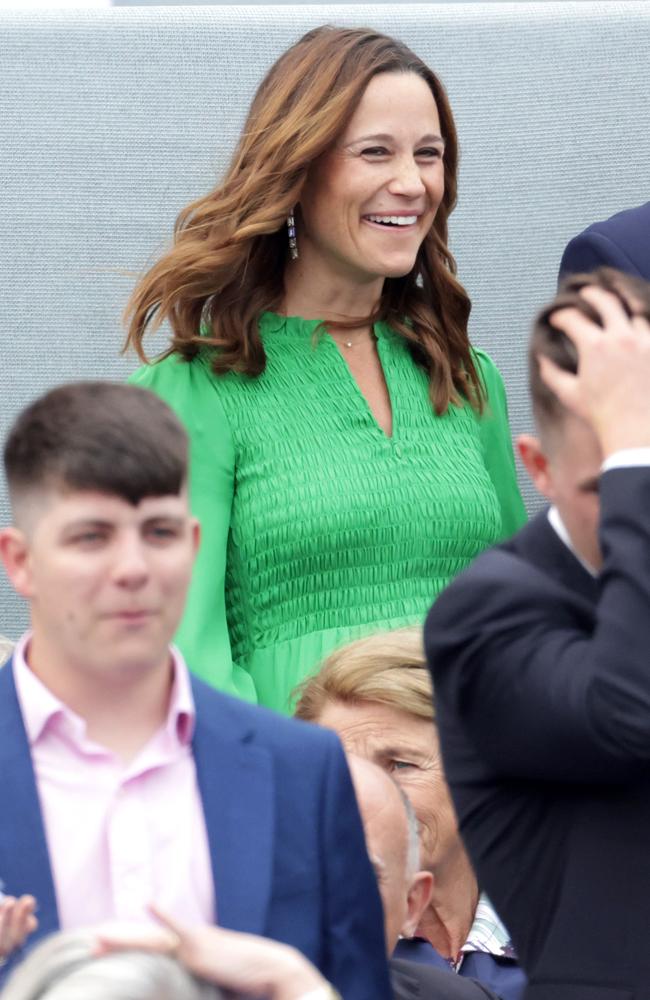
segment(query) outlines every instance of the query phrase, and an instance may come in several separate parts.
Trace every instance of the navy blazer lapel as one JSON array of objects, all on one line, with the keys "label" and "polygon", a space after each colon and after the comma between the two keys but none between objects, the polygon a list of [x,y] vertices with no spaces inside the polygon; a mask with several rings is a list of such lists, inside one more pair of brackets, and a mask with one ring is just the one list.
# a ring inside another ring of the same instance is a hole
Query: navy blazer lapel
[{"label": "navy blazer lapel", "polygon": [[18,701],[14,681],[12,660],[0,668],[0,770],[2,794],[2,820],[0,824],[0,877],[5,883],[4,890],[7,894],[18,895],[29,892],[37,899],[39,926],[37,932],[30,938],[30,942],[59,929],[59,918],[45,832],[29,744]]},{"label": "navy blazer lapel", "polygon": [[204,685],[193,682],[196,710],[196,724],[193,747],[198,782],[206,822],[215,887],[217,923],[223,927],[264,935],[271,890],[274,846],[274,777],[270,755],[267,750],[253,742],[254,729],[237,718],[229,699],[207,690]]},{"label": "navy blazer lapel", "polygon": [[574,593],[594,605],[598,599],[598,580],[590,574],[567,546],[558,536],[548,519],[548,509],[544,509],[508,542],[503,546],[521,555],[559,583],[567,587]]}]

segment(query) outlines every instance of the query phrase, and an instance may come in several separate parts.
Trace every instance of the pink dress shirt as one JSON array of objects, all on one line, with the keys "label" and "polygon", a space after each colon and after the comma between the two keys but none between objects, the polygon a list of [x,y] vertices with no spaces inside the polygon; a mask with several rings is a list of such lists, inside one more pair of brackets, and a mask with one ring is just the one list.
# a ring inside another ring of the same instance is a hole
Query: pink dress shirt
[{"label": "pink dress shirt", "polygon": [[87,739],[85,722],[54,696],[30,670],[25,657],[29,634],[18,643],[13,658],[17,693],[30,745],[44,822],[61,928],[75,928],[109,920],[153,922],[145,907],[152,901],[186,925],[215,922],[214,889],[206,827],[191,748],[195,711],[187,669],[179,653],[173,649],[174,678],[167,721],[136,757],[125,766],[111,751]]}]

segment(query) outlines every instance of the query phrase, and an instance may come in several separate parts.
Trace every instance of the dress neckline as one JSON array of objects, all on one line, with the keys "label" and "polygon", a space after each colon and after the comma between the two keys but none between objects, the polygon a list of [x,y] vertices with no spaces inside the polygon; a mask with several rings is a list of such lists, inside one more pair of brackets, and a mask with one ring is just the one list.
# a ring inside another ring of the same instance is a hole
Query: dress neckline
[{"label": "dress neckline", "polygon": [[[326,321],[322,319],[308,319],[298,316],[288,316],[269,310],[264,312],[260,315],[259,324],[262,332],[277,333],[284,333],[290,336],[304,337],[313,334],[318,327]],[[373,332],[376,338],[385,338],[390,329],[386,321],[380,320],[373,324]],[[329,335],[325,327],[323,333]]]}]

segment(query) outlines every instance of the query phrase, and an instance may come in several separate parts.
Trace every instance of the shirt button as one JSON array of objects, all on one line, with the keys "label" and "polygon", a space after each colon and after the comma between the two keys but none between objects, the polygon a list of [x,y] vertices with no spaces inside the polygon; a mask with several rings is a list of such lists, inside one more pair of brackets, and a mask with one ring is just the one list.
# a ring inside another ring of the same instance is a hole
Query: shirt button
[{"label": "shirt button", "polygon": [[402,458],[403,452],[403,450],[401,446],[397,445],[394,448],[394,453],[395,455],[398,459]]}]

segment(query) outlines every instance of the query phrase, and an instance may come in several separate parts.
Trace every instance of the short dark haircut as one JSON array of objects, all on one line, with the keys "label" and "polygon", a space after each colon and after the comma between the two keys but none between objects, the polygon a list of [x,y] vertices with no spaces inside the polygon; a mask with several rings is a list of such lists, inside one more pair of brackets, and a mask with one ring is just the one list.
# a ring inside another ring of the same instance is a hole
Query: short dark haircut
[{"label": "short dark haircut", "polygon": [[187,477],[188,441],[186,432],[170,407],[150,391],[133,386],[99,381],[83,381],[57,387],[34,401],[21,412],[10,431],[4,447],[4,466],[13,508],[25,495],[48,489],[60,491],[94,491],[117,496],[134,505],[146,497],[180,494]]},{"label": "short dark haircut", "polygon": [[570,275],[564,279],[554,300],[539,313],[534,323],[529,348],[529,384],[535,420],[540,433],[559,422],[567,411],[541,377],[538,360],[539,356],[549,357],[562,370],[575,374],[578,368],[578,356],[574,344],[566,334],[553,326],[553,314],[562,308],[571,307],[577,309],[590,320],[602,327],[602,320],[596,309],[579,294],[587,285],[604,289],[617,297],[628,316],[641,315],[650,321],[650,282],[624,273],[609,267],[601,267],[592,272]]}]

